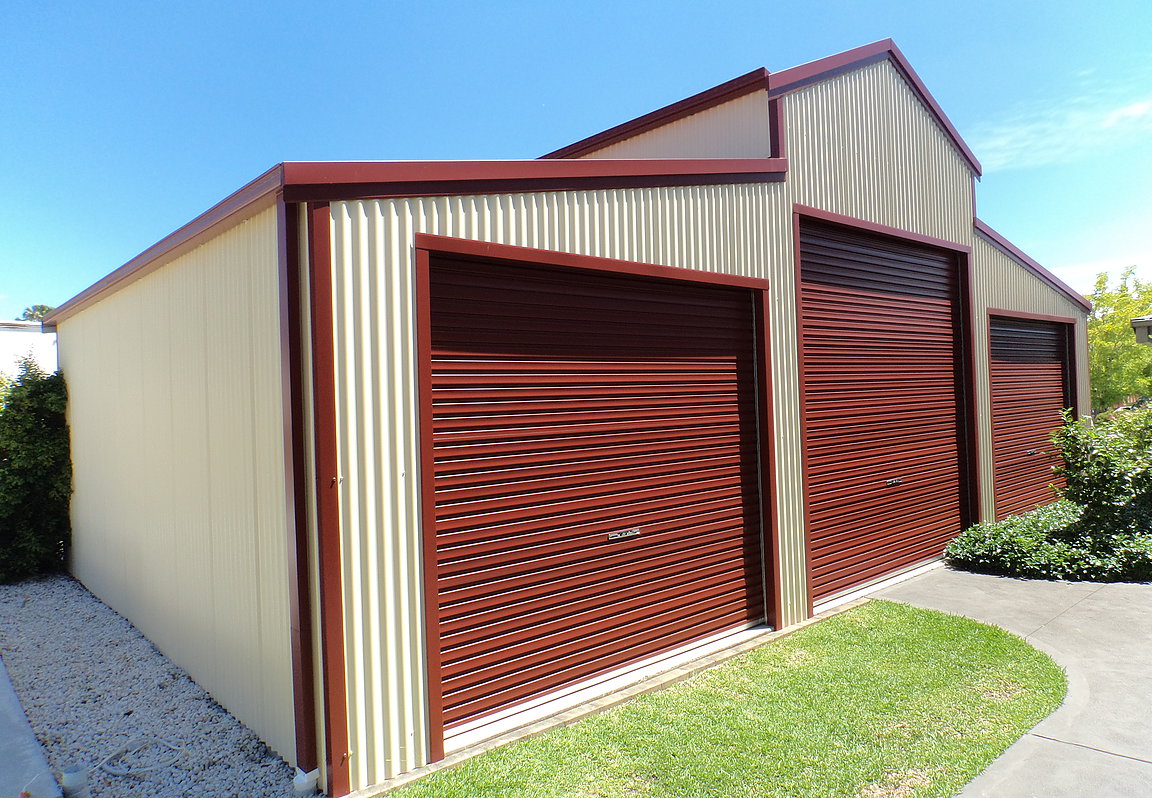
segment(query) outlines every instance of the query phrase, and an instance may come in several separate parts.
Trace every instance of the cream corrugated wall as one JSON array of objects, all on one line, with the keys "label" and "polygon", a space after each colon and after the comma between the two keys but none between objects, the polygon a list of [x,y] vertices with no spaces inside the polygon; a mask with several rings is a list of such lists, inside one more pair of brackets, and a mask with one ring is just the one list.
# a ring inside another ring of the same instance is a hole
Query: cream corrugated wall
[{"label": "cream corrugated wall", "polygon": [[1087,314],[1083,308],[1035,277],[1026,269],[979,234],[973,234],[973,301],[975,317],[973,349],[976,361],[976,396],[978,409],[981,482],[982,486],[981,499],[985,521],[994,517],[994,498],[992,472],[991,392],[987,312],[989,308],[1076,318],[1075,341],[1078,404],[1086,413],[1090,407],[1087,343]]},{"label": "cream corrugated wall", "polygon": [[955,146],[890,62],[884,61],[785,96],[786,147],[789,166],[787,185],[794,202],[963,244],[969,244],[973,215],[971,171]]},{"label": "cream corrugated wall", "polygon": [[72,570],[94,593],[127,618],[226,707],[290,761],[295,760],[287,554],[288,534],[284,470],[275,210],[265,211],[59,324],[61,366],[68,383],[74,484],[72,519],[74,534]]},{"label": "cream corrugated wall", "polygon": [[[372,784],[426,762],[425,673],[420,574],[418,471],[413,316],[413,235],[419,232],[714,271],[791,281],[785,241],[766,226],[786,213],[780,184],[343,202],[332,204],[338,402],[338,435],[342,476],[347,671],[352,781],[358,787]],[[797,450],[798,422],[794,400],[776,411],[777,436]],[[773,363],[778,393],[795,394],[795,363],[781,357]],[[789,301],[773,306],[772,334],[787,337],[796,326]],[[803,555],[802,541],[785,534],[782,553],[787,573],[796,573]],[[803,585],[788,584],[788,624],[803,616]],[[782,482],[795,485],[799,462],[785,457],[778,465]],[[784,528],[799,529],[800,519],[789,514],[790,502],[781,509]],[[792,289],[783,285],[774,295],[789,297]]]},{"label": "cream corrugated wall", "polygon": [[672,158],[685,157],[686,152],[697,158],[745,158],[770,157],[771,147],[767,94],[762,91],[757,91],[610,145],[582,157],[600,159],[645,158]]},{"label": "cream corrugated wall", "polygon": [[[331,210],[337,351],[338,435],[342,470],[347,664],[353,785],[367,786],[424,763],[427,754],[418,514],[412,255],[413,235],[418,232],[767,278],[770,282],[777,480],[775,500],[780,522],[784,625],[803,619],[807,611],[791,207],[794,201],[966,244],[972,235],[971,175],[959,154],[896,71],[884,62],[785,97],[790,169],[787,182],[755,185],[383,200],[333,203]],[[717,146],[702,128],[680,142],[687,147]],[[630,156],[707,156],[711,151],[666,152],[628,151]],[[732,142],[730,124],[713,114],[715,136]]]}]

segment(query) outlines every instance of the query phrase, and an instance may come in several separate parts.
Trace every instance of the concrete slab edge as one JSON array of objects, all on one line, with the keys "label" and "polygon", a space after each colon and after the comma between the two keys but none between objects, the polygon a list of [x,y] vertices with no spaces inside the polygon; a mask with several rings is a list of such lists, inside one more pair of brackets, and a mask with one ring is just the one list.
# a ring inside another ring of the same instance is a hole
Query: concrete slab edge
[{"label": "concrete slab edge", "polygon": [[3,661],[0,657],[0,794],[6,798],[10,795],[14,798],[25,794],[33,798],[60,798],[62,792],[48,763],[45,753],[33,731],[13,686]]}]

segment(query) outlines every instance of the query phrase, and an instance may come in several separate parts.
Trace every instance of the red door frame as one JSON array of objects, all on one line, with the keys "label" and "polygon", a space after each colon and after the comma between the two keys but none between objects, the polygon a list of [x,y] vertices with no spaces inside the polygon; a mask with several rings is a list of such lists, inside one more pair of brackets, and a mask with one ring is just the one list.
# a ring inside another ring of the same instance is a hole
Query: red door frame
[{"label": "red door frame", "polygon": [[[1064,325],[1064,366],[1066,370],[1065,378],[1067,383],[1069,404],[1074,419],[1081,419],[1081,410],[1078,386],[1078,373],[1076,353],[1076,318],[1072,317],[995,308],[986,308],[985,327],[987,354],[987,360],[990,442],[995,440],[995,431],[992,427],[992,394],[993,390],[991,325],[993,317],[1051,322]],[[992,504],[993,518],[996,514],[996,459],[994,453],[991,459],[991,472],[988,476],[991,483],[993,500]]]},{"label": "red door frame", "polygon": [[492,243],[419,233],[415,237],[417,368],[423,568],[429,715],[429,740],[430,762],[444,758],[443,696],[441,690],[441,671],[436,563],[435,494],[433,463],[430,265],[433,255],[465,256],[472,260],[556,267],[673,281],[748,289],[753,296],[756,325],[757,374],[759,458],[762,514],[761,547],[765,561],[762,568],[764,580],[773,582],[765,587],[765,611],[767,623],[777,625],[780,614],[780,588],[776,502],[774,498],[775,473],[768,298],[768,282],[762,279]]},{"label": "red door frame", "polygon": [[962,520],[966,525],[981,518],[981,481],[976,399],[974,389],[976,372],[972,346],[976,322],[972,299],[972,250],[970,246],[796,203],[793,207],[793,238],[794,284],[796,308],[796,333],[801,441],[802,487],[804,499],[804,542],[806,565],[807,610],[809,616],[814,614],[812,581],[813,557],[811,542],[811,514],[808,499],[808,424],[806,405],[803,318],[804,305],[801,284],[800,227],[805,220],[835,225],[855,231],[880,235],[906,242],[925,245],[949,251],[957,258],[958,272],[959,361],[957,378],[962,395],[959,405],[962,409],[963,438],[966,446],[965,461],[960,469],[965,475],[965,495],[963,505],[968,517]]}]

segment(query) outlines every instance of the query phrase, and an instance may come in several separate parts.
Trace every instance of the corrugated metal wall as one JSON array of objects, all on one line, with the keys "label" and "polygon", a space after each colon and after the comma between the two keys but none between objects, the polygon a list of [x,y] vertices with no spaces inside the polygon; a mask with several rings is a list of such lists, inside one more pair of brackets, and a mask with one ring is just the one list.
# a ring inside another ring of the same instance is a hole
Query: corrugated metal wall
[{"label": "corrugated metal wall", "polygon": [[994,499],[992,473],[992,458],[991,395],[987,309],[992,308],[1022,312],[1075,318],[1076,386],[1077,400],[1082,413],[1090,413],[1086,317],[1085,310],[1037,278],[1024,267],[980,235],[973,233],[973,302],[975,317],[973,350],[976,360],[976,395],[979,421],[978,432],[979,437],[982,513],[986,521],[994,518]]},{"label": "corrugated metal wall", "polygon": [[791,201],[963,244],[971,237],[973,210],[969,167],[949,138],[890,62],[884,61],[785,96],[784,119],[789,170],[787,181]]},{"label": "corrugated metal wall", "polygon": [[75,538],[72,570],[93,592],[126,617],[225,706],[292,762],[295,756],[287,559],[288,527],[286,517],[275,210],[268,210],[59,324],[61,365],[69,385],[74,485],[72,515]]},{"label": "corrugated metal wall", "polygon": [[[766,184],[332,203],[337,341],[337,379],[341,402],[338,434],[343,482],[342,502],[345,543],[345,587],[350,728],[353,785],[366,786],[423,763],[426,757],[424,654],[418,537],[418,485],[413,352],[413,235],[419,232],[753,276],[767,276],[775,281],[772,334],[787,341],[794,333],[790,242],[767,228],[769,220],[787,217],[779,184]],[[790,452],[798,450],[795,359],[784,354],[773,361],[777,392],[776,431]],[[781,552],[785,571],[793,576],[786,582],[786,624],[800,620],[805,612],[804,587],[795,577],[803,568],[802,541],[786,533]],[[799,458],[790,455],[779,460],[781,522],[786,530],[800,529]]]},{"label": "corrugated metal wall", "polygon": [[739,158],[770,157],[771,149],[767,94],[762,91],[757,91],[610,145],[582,157],[602,159],[687,157],[685,152],[699,158]]}]

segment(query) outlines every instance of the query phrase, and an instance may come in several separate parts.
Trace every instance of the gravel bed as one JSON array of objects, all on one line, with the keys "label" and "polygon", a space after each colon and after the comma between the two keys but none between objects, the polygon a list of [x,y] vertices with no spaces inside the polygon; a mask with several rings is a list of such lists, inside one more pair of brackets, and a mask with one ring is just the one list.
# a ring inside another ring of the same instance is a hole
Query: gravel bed
[{"label": "gravel bed", "polygon": [[[56,576],[0,586],[0,654],[31,724],[55,770],[77,762],[89,768],[92,797],[152,796],[170,798],[189,796],[292,796],[293,769],[151,644],[136,628],[69,576]],[[137,738],[161,738],[182,749],[179,753],[155,744],[108,764],[151,767],[175,755],[173,763],[154,770],[115,776],[96,766],[106,757]]]}]

